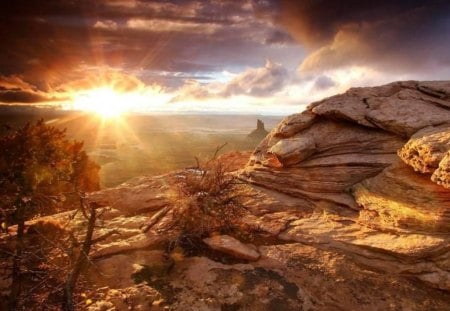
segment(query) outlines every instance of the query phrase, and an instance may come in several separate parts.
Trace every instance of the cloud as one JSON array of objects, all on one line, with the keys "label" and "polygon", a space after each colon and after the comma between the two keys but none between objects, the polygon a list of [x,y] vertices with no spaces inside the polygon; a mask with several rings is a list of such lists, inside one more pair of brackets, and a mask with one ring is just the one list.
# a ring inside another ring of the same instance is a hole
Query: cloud
[{"label": "cloud", "polygon": [[282,89],[288,79],[288,71],[280,64],[274,63],[267,59],[265,66],[261,68],[251,68],[238,75],[234,78],[226,85],[221,93],[225,98],[233,95],[247,95],[260,97],[263,96],[269,96]]},{"label": "cloud", "polygon": [[[31,103],[67,96],[79,90],[107,86],[130,92],[145,90],[149,86],[159,84],[164,94],[176,102],[191,99],[190,107],[198,102],[216,104],[263,106],[267,104],[295,106],[324,95],[328,95],[353,85],[383,83],[404,78],[422,79],[447,77],[450,73],[450,42],[447,37],[450,32],[449,2],[442,0],[357,1],[353,0],[334,1],[330,0],[247,0],[239,1],[161,0],[155,1],[133,0],[97,0],[83,1],[61,0],[16,0],[12,1],[0,1],[0,36],[2,40],[0,51],[0,75],[9,79],[0,80],[0,86],[4,101],[22,100]],[[260,59],[272,59],[265,66],[261,66]]]},{"label": "cloud", "polygon": [[317,78],[314,83],[314,87],[319,90],[325,90],[330,88],[334,86],[336,86],[336,82],[331,78],[325,75],[322,75]]},{"label": "cloud", "polygon": [[111,20],[105,20],[103,21],[99,20],[94,24],[94,28],[104,29],[111,30],[117,30],[118,28],[118,24],[115,22]]},{"label": "cloud", "polygon": [[174,97],[170,101],[170,103],[175,103],[185,101],[200,101],[218,97],[218,95],[210,90],[212,85],[202,84],[194,80],[188,80],[182,87],[178,89]]},{"label": "cloud", "polygon": [[216,32],[221,26],[215,23],[199,23],[196,21],[185,21],[167,20],[145,19],[131,19],[127,21],[127,27],[131,29],[144,30],[154,32],[169,32],[190,33],[210,35]]},{"label": "cloud", "polygon": [[47,90],[40,89],[36,86],[24,81],[22,77],[17,75],[7,76],[0,76],[0,103],[13,103],[26,104],[58,102],[61,103],[69,101],[75,95],[81,91],[107,87],[115,90],[121,93],[144,92],[150,89],[154,90],[161,87],[154,85],[147,85],[135,76],[108,68],[104,68],[100,71],[96,69],[82,68],[83,77],[74,79]]},{"label": "cloud", "polygon": [[284,45],[287,44],[293,44],[295,41],[290,34],[284,31],[278,30],[274,30],[274,31],[268,34],[267,38],[265,38],[265,43],[270,44]]},{"label": "cloud", "polygon": [[172,100],[172,102],[187,100],[203,100],[211,98],[226,98],[234,96],[268,97],[273,95],[284,88],[289,83],[290,79],[288,71],[280,64],[267,60],[264,67],[256,68],[250,68],[236,75],[229,81],[225,83],[211,83],[205,84],[194,81],[187,81],[185,85],[177,91],[177,95]]},{"label": "cloud", "polygon": [[[268,57],[277,60],[289,58],[290,50],[279,48],[273,51],[265,47],[274,44],[280,45],[288,41],[289,35],[271,22],[259,18],[255,15],[256,7],[251,0],[239,1],[201,1],[197,0],[177,1],[168,0],[156,1],[141,1],[127,0],[113,1],[95,0],[89,1],[51,0],[47,1],[33,0],[0,1],[0,34],[2,38],[2,47],[0,51],[0,74],[7,75],[21,74],[30,82],[43,90],[47,90],[70,79],[80,78],[74,75],[80,72],[78,68],[93,67],[112,67],[126,71],[150,70],[180,72],[188,70],[194,74],[208,71],[208,67],[219,67],[217,71],[228,70],[239,70],[248,66],[256,66],[259,59]],[[187,63],[204,65],[204,68],[185,68]]]},{"label": "cloud", "polygon": [[34,92],[18,90],[4,90],[0,89],[0,103],[28,103],[32,104],[41,103],[45,103],[58,100],[55,98],[49,97],[44,94]]},{"label": "cloud", "polygon": [[435,0],[423,1],[419,0],[379,1],[358,1],[354,0],[340,1],[291,1],[283,0],[281,4],[278,22],[282,25],[300,42],[309,50],[309,55],[304,59],[299,68],[303,72],[316,72],[348,66],[368,65],[389,72],[421,72],[444,66],[450,66],[450,42],[448,38],[450,31],[450,2],[443,0]]},{"label": "cloud", "polygon": [[36,87],[24,81],[20,76],[16,75],[12,75],[10,76],[0,76],[0,89],[6,90],[17,89],[23,89],[35,91]]},{"label": "cloud", "polygon": [[120,92],[131,92],[141,90],[146,87],[145,83],[135,76],[115,70],[107,68],[103,68],[102,70],[85,68],[81,70],[83,74],[83,78],[74,79],[58,86],[54,91],[66,93],[72,93],[81,90],[85,90],[99,88],[106,86]]},{"label": "cloud", "polygon": [[53,101],[60,100],[60,98],[55,97],[48,94],[39,90],[34,86],[22,80],[21,77],[12,75],[14,76],[0,76],[0,103],[26,103],[31,104],[52,102]]}]

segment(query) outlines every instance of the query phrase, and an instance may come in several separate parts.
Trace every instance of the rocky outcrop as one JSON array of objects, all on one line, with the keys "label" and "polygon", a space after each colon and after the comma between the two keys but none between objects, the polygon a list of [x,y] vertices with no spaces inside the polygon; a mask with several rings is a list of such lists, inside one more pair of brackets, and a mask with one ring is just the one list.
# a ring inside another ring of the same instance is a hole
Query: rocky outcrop
[{"label": "rocky outcrop", "polygon": [[[346,254],[361,264],[374,269],[413,276],[435,287],[450,290],[450,238],[450,166],[450,82],[421,82],[409,81],[393,83],[378,87],[351,89],[345,93],[311,104],[306,111],[287,118],[266,137],[255,150],[247,166],[240,174],[241,178],[255,185],[287,194],[309,203],[302,206],[313,210],[311,214],[295,221],[286,221],[286,227],[277,234],[283,240],[319,245],[321,249],[335,249]],[[324,212],[327,217],[318,217]]]},{"label": "rocky outcrop", "polygon": [[416,171],[422,173],[427,173],[431,174],[438,169],[440,161],[441,161],[450,149],[450,123],[438,126],[431,126],[423,128],[410,137],[409,141],[399,150],[398,155],[402,160]]},{"label": "rocky outcrop", "polygon": [[141,214],[150,211],[156,211],[169,204],[170,190],[164,178],[159,178],[137,177],[118,186],[113,188],[108,188],[102,191],[90,193],[88,196],[88,200],[103,206],[108,206],[118,210],[125,215],[130,215]]},{"label": "rocky outcrop", "polygon": [[248,136],[248,138],[252,139],[259,140],[263,139],[268,133],[265,128],[264,122],[259,119],[257,121],[257,128],[251,132]]},{"label": "rocky outcrop", "polygon": [[[430,231],[447,232],[446,225],[450,211],[450,201],[449,192],[433,183],[446,187],[448,183],[448,161],[446,155],[450,149],[450,82],[421,82],[409,81],[393,83],[378,87],[351,89],[345,93],[311,104],[305,112],[288,117],[264,139],[254,152],[248,165],[242,174],[242,178],[258,185],[273,189],[314,202],[327,202],[356,210],[371,210],[379,209],[377,219],[383,221],[389,218],[393,227],[422,229],[426,226]],[[399,158],[416,171],[426,175],[414,177],[414,171],[403,168],[394,181],[391,167]],[[406,201],[419,200],[410,209],[406,216]],[[372,202],[385,200],[391,208],[385,208]],[[409,192],[405,192],[414,178],[420,179]],[[397,202],[398,209],[393,207],[392,202]],[[400,218],[410,219],[400,222]],[[369,192],[372,199],[368,201]]]}]

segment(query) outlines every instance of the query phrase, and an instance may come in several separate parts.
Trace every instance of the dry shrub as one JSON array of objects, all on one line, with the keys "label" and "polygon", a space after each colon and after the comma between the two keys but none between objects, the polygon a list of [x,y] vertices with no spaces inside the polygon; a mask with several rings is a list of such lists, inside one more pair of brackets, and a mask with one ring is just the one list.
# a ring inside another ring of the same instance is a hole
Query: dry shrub
[{"label": "dry shrub", "polygon": [[25,244],[29,252],[34,255],[27,260],[25,260],[29,265],[50,266],[55,269],[62,265],[66,264],[68,259],[65,251],[69,249],[70,241],[69,237],[70,231],[65,227],[63,223],[58,220],[48,218],[36,221],[29,225],[26,231]]},{"label": "dry shrub", "polygon": [[227,233],[236,229],[239,225],[239,218],[245,211],[244,207],[240,204],[240,197],[242,197],[242,192],[239,180],[232,174],[229,171],[226,163],[217,159],[217,154],[225,145],[217,148],[215,154],[210,160],[203,162],[197,159],[197,167],[187,170],[178,185],[177,207],[174,211],[174,219],[176,219],[176,224],[181,230],[181,235],[193,236],[202,238],[209,235],[214,232]]},{"label": "dry shrub", "polygon": [[61,221],[54,219],[49,218],[45,219],[40,219],[29,225],[27,230],[27,234],[35,234],[43,236],[47,238],[51,238],[52,239],[61,237],[67,234],[67,230],[64,225]]},{"label": "dry shrub", "polygon": [[21,262],[22,266],[22,285],[21,283],[22,290],[19,298],[22,306],[26,306],[34,310],[40,310],[39,306],[46,306],[41,308],[44,310],[60,310],[61,289],[66,277],[69,260],[68,254],[66,253],[69,248],[70,242],[68,238],[69,232],[63,222],[50,218],[46,218],[33,221],[26,228],[26,233],[23,240],[25,252]]}]

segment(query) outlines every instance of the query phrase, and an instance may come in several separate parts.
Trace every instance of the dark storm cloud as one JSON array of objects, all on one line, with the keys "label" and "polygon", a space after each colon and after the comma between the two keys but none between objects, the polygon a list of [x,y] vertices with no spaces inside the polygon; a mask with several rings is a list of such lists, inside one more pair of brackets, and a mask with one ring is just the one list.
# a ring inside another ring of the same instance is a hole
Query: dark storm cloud
[{"label": "dark storm cloud", "polygon": [[7,103],[45,103],[58,100],[48,96],[44,93],[38,93],[16,89],[10,90],[2,90],[0,87],[0,102]]},{"label": "dark storm cloud", "polygon": [[291,44],[295,41],[289,33],[288,33],[284,31],[276,30],[268,36],[265,40],[265,43],[272,44],[282,44],[280,45],[287,44]]},{"label": "dark storm cloud", "polygon": [[289,36],[282,32],[278,33],[272,25],[265,20],[256,18],[254,12],[255,4],[250,1],[168,1],[96,0],[17,0],[0,2],[0,35],[2,42],[0,49],[0,75],[7,75],[21,74],[25,79],[43,90],[50,90],[69,79],[75,79],[78,67],[96,67],[107,66],[136,72],[140,70],[155,70],[196,74],[213,70],[222,70],[230,66],[238,66],[242,67],[256,65],[261,59],[270,55],[257,56],[263,45],[286,41]]},{"label": "dark storm cloud", "polygon": [[300,66],[302,71],[316,71],[350,65],[369,65],[388,71],[408,72],[432,70],[439,66],[450,66],[450,2],[446,0],[389,0],[371,1],[349,0],[338,1],[330,0],[312,0],[296,1],[282,0],[279,7],[278,22],[291,32],[294,37],[308,48],[310,53]]},{"label": "dark storm cloud", "polygon": [[0,102],[7,103],[28,103],[32,104],[37,103],[42,103],[54,101],[58,100],[61,98],[56,98],[49,95],[39,90],[34,86],[24,81],[18,76],[12,76],[8,77],[0,76]]},{"label": "dark storm cloud", "polygon": [[[434,77],[434,70],[442,70],[440,77],[450,72],[450,2],[446,0],[383,0],[377,1],[335,0],[239,0],[163,0],[157,1],[129,0],[15,0],[0,2],[0,76],[8,77],[11,85],[2,88],[4,102],[19,99],[30,102],[57,97],[66,90],[93,86],[105,81],[112,84],[105,76],[130,82],[131,87],[143,88],[142,84],[162,84],[165,91],[172,92],[186,84],[185,91],[197,98],[214,96],[223,97],[237,95],[260,97],[271,96],[290,85],[304,83],[306,77],[314,82],[315,91],[330,90],[343,82],[327,70],[354,65],[366,66],[377,69],[390,79],[397,74],[425,73]],[[118,77],[114,74],[100,75],[102,71],[118,71],[138,80]],[[298,66],[301,70],[296,81],[287,70],[292,70]],[[273,59],[272,67],[260,67],[263,59]],[[222,87],[205,87],[204,82],[209,82]],[[235,76],[225,84],[228,73]],[[21,82],[11,78],[21,76]],[[20,83],[28,83],[31,88]]]}]

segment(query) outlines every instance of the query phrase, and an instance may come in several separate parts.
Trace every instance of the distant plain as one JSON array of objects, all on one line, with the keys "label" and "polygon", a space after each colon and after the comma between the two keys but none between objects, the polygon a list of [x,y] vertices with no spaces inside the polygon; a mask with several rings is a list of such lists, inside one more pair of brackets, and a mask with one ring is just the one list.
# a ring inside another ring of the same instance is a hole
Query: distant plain
[{"label": "distant plain", "polygon": [[227,143],[221,152],[240,151],[252,151],[258,144],[260,140],[247,138],[247,135],[256,128],[256,120],[261,119],[265,124],[267,131],[272,128],[283,118],[279,116],[243,115],[200,115],[196,114],[174,115],[129,115],[116,119],[103,120],[95,116],[83,113],[50,109],[11,107],[0,107],[0,134],[6,130],[5,124],[15,128],[42,118],[49,124],[62,128],[67,128],[67,137],[84,142],[86,150],[93,159],[101,165],[100,175],[102,187],[113,187],[135,176],[161,174],[174,170],[194,166],[196,156],[205,159],[211,157],[217,146]]}]

